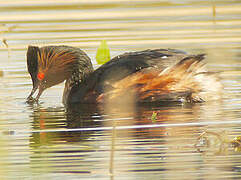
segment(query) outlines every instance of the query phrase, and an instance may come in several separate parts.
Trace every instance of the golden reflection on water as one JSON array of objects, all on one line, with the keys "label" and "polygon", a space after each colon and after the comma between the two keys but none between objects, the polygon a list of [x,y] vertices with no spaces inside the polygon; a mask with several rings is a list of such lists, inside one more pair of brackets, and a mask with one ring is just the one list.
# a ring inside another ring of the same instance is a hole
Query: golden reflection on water
[{"label": "golden reflection on water", "polygon": [[[6,166],[5,168],[6,161],[4,157],[7,157],[8,156],[4,148],[1,148],[0,151],[0,155],[1,159],[0,164],[0,179],[3,179],[4,176],[6,176]],[[1,136],[0,141],[0,146],[3,147],[7,147],[7,145]]]},{"label": "golden reflection on water", "polygon": [[[149,177],[157,177],[159,173],[167,179],[177,178],[181,175],[186,178],[191,173],[194,177],[200,173],[207,177],[210,175],[215,177],[223,177],[223,170],[228,171],[232,170],[233,159],[229,160],[224,156],[233,154],[234,149],[230,147],[226,149],[228,153],[220,153],[219,145],[204,149],[200,152],[200,148],[195,146],[199,136],[203,132],[208,128],[215,132],[221,128],[229,129],[233,125],[210,125],[209,127],[195,126],[168,126],[172,124],[188,123],[204,121],[208,122],[210,118],[217,117],[221,118],[220,112],[217,104],[201,105],[186,105],[153,107],[153,109],[146,107],[142,107],[135,109],[128,104],[128,106],[114,106],[110,103],[110,107],[103,109],[105,110],[104,117],[92,118],[94,112],[87,108],[91,111],[80,111],[78,107],[75,112],[72,108],[64,120],[62,114],[65,112],[60,108],[34,110],[32,115],[33,119],[32,129],[43,130],[43,132],[33,132],[30,139],[31,149],[31,165],[33,172],[45,174],[52,172],[59,174],[65,173],[70,174],[78,174],[94,176],[100,174],[111,179],[115,179],[124,174],[124,175],[134,179],[145,173]],[[115,129],[116,127],[127,126],[161,124],[166,124],[166,127],[152,128],[132,128],[123,130]],[[108,131],[72,131],[70,130],[75,128],[87,128],[89,127],[113,127]],[[51,132],[44,132],[44,130],[53,129],[65,130],[66,127],[69,131]],[[151,116],[153,111],[157,112],[157,118],[156,122],[151,121]],[[201,108],[207,108],[204,112]],[[209,170],[215,167],[215,171]],[[216,176],[212,173],[218,173]],[[151,175],[147,172],[152,172]]]}]

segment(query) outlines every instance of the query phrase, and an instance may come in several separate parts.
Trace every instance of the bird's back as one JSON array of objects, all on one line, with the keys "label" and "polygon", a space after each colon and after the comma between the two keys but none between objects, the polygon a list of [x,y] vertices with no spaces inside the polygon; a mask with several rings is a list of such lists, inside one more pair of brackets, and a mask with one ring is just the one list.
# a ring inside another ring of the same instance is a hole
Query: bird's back
[{"label": "bird's back", "polygon": [[[68,99],[68,103],[81,103],[99,101],[103,101],[104,98],[108,96],[109,98],[116,99],[125,95],[129,91],[135,92],[138,101],[148,102],[157,101],[175,101],[184,98],[192,98],[192,95],[201,90],[201,88],[197,80],[198,75],[207,76],[206,71],[203,70],[203,65],[202,60],[204,59],[204,55],[188,55],[182,51],[171,49],[157,49],[153,50],[149,50],[126,53],[115,57],[105,64],[101,66],[89,75],[89,77],[81,83],[73,87],[70,92]],[[201,100],[201,98],[195,98],[196,99]]]}]

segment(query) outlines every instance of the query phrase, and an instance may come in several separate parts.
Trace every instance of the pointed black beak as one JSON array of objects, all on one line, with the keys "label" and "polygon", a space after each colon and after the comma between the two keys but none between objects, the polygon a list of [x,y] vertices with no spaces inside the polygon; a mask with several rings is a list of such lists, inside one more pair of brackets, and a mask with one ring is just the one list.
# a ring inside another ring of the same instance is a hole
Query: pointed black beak
[{"label": "pointed black beak", "polygon": [[[33,87],[30,94],[27,98],[27,103],[39,102],[38,101],[39,99],[45,89],[46,89],[44,85],[39,81],[36,83],[34,83]],[[33,96],[38,89],[38,93],[36,97],[34,98]]]},{"label": "pointed black beak", "polygon": [[38,93],[35,99],[35,101],[38,101],[40,97],[45,89],[46,88],[42,88],[44,87],[40,84],[38,89],[39,89]]},{"label": "pointed black beak", "polygon": [[32,101],[35,99],[32,97],[34,93],[35,93],[38,88],[37,86],[35,87],[33,87],[30,94],[27,98],[27,102]]}]

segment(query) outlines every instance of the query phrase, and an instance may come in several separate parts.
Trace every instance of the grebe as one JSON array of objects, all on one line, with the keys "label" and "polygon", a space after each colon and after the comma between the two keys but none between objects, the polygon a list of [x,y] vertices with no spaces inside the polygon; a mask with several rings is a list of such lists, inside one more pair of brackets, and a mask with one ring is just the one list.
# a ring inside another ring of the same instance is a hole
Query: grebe
[{"label": "grebe", "polygon": [[[135,101],[140,102],[176,101],[201,102],[211,99],[217,99],[222,86],[218,79],[215,72],[205,71],[204,54],[193,55],[189,55],[182,51],[171,49],[156,49],[125,53],[115,57],[105,64],[94,70],[90,59],[85,52],[76,47],[66,46],[47,46],[41,47],[33,46],[29,46],[27,53],[27,67],[32,79],[33,87],[31,92],[27,99],[29,102],[38,100],[44,90],[65,81],[65,86],[63,94],[63,103],[66,105],[77,103],[102,103],[106,96],[113,101],[121,98],[131,92],[135,92]],[[38,88],[39,91],[35,99],[32,97]]]}]

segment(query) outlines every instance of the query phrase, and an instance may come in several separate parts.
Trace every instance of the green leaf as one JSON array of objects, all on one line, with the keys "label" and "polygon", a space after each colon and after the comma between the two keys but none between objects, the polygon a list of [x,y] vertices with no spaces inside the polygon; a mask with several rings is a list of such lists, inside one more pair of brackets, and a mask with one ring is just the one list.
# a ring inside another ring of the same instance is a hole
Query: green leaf
[{"label": "green leaf", "polygon": [[157,117],[157,112],[153,112],[151,118],[152,122],[155,123],[156,123]]},{"label": "green leaf", "polygon": [[99,64],[103,64],[109,61],[110,59],[110,51],[107,44],[106,40],[102,40],[100,45],[97,51],[96,58],[97,63]]}]

